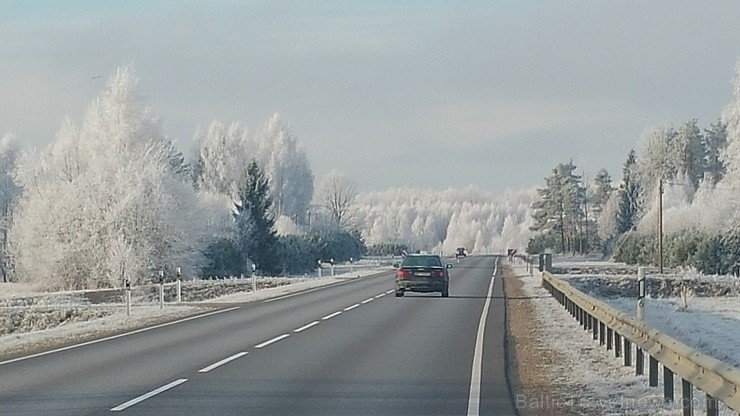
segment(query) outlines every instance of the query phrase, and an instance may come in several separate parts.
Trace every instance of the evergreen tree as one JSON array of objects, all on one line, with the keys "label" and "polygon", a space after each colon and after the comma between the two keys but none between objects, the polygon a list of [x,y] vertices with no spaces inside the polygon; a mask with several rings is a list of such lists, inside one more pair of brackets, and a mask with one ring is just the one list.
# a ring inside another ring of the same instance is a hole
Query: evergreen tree
[{"label": "evergreen tree", "polygon": [[722,153],[727,146],[727,124],[720,120],[716,120],[718,121],[712,124],[709,129],[705,129],[705,133],[703,137],[703,144],[705,151],[705,159],[706,172],[711,178],[713,185],[717,184],[724,176],[726,169],[725,165],[722,159]]},{"label": "evergreen tree", "polygon": [[546,188],[538,189],[541,199],[533,204],[533,214],[534,224],[531,229],[545,234],[552,233],[558,233],[560,244],[559,251],[584,251],[588,249],[583,244],[585,238],[584,231],[586,192],[581,183],[581,176],[574,174],[576,167],[572,162],[565,164],[560,164],[553,170],[553,174],[546,179]]},{"label": "evergreen tree", "polygon": [[274,274],[280,271],[277,257],[278,239],[274,226],[275,222],[271,211],[272,205],[268,180],[256,161],[252,161],[248,166],[246,172],[246,184],[239,192],[239,199],[235,206],[235,217],[237,228],[237,244],[241,248],[263,273]]},{"label": "evergreen tree", "polygon": [[620,235],[632,229],[637,225],[639,212],[638,207],[638,202],[641,190],[635,173],[636,161],[636,154],[633,148],[629,154],[623,168],[623,183],[619,190],[619,207],[617,213],[617,234]]},{"label": "evergreen tree", "polygon": [[590,200],[590,202],[594,216],[598,219],[603,211],[604,207],[613,193],[614,189],[612,185],[612,178],[606,169],[601,169],[597,174],[594,180],[594,193]]}]

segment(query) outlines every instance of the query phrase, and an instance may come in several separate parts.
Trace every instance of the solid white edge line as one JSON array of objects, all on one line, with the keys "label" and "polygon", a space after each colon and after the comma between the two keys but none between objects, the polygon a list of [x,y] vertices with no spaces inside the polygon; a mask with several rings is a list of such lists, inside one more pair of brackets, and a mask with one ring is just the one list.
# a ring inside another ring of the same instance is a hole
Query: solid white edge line
[{"label": "solid white edge line", "polygon": [[472,367],[470,389],[467,416],[478,416],[480,411],[480,398],[481,386],[482,364],[483,346],[487,316],[490,308],[495,278],[495,271],[490,282],[488,292],[479,323],[477,334]]},{"label": "solid white edge line", "polygon": [[188,381],[188,379],[179,379],[166,385],[124,403],[111,409],[112,412],[116,412],[124,410],[128,408],[152,397],[175,387]]},{"label": "solid white edge line", "polygon": [[319,324],[321,322],[317,321],[314,321],[310,323],[294,330],[295,333],[299,333],[314,326]]},{"label": "solid white edge line", "polygon": [[337,316],[343,313],[341,312],[343,311],[338,311],[331,314],[325,316],[320,319],[323,320],[327,320]]},{"label": "solid white edge line", "polygon": [[358,303],[353,305],[352,305],[343,309],[343,311],[350,311],[360,306],[360,304]]},{"label": "solid white edge line", "polygon": [[373,301],[375,299],[373,298],[369,298],[361,302],[361,304],[366,304]]},{"label": "solid white edge line", "polygon": [[263,348],[271,344],[275,343],[284,339],[290,336],[290,334],[284,334],[259,344],[254,347],[254,348],[259,349]]},{"label": "solid white edge line", "polygon": [[65,351],[94,344],[116,339],[144,332],[201,318],[231,311],[241,308],[237,306],[235,307],[219,310],[203,314],[189,317],[178,320],[136,330],[108,337],[81,343],[43,352],[8,360],[0,362],[0,366],[3,365],[21,361],[51,354]]},{"label": "solid white edge line", "polygon": [[248,352],[241,352],[224,359],[217,362],[200,370],[199,369],[199,373],[206,373],[214,369],[232,361],[242,357],[248,354]]}]

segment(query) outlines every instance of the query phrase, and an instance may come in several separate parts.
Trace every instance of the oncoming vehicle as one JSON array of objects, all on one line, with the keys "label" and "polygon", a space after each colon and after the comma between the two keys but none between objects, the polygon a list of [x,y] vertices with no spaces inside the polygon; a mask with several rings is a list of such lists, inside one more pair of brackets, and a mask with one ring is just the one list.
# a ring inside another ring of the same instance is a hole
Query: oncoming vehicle
[{"label": "oncoming vehicle", "polygon": [[442,297],[449,297],[449,275],[448,270],[453,265],[444,263],[439,255],[428,254],[410,254],[404,258],[396,273],[396,282],[395,297],[402,297],[406,291],[423,292],[440,292]]},{"label": "oncoming vehicle", "polygon": [[463,247],[458,247],[455,254],[456,258],[460,258],[468,256],[467,255],[467,250]]}]

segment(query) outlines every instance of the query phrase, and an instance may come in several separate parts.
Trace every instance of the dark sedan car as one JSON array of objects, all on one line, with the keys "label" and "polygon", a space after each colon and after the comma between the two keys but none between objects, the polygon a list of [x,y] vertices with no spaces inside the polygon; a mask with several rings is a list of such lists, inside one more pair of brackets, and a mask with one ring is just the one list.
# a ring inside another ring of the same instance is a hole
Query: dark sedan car
[{"label": "dark sedan car", "polygon": [[405,257],[399,267],[396,273],[396,282],[395,297],[402,297],[406,291],[423,292],[440,292],[442,297],[449,297],[449,275],[448,270],[453,265],[444,263],[440,256],[428,254],[413,254]]}]

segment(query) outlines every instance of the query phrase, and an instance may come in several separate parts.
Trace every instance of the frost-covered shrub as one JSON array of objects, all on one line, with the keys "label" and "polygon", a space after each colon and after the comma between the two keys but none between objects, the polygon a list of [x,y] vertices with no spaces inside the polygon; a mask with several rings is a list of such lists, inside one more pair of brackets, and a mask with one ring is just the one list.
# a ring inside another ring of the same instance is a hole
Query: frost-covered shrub
[{"label": "frost-covered shrub", "polygon": [[697,249],[708,238],[706,234],[692,228],[683,230],[670,234],[665,237],[664,263],[667,267],[678,267],[693,266],[696,261]]},{"label": "frost-covered shrub", "polygon": [[643,234],[638,232],[627,232],[617,241],[614,256],[615,261],[622,262],[629,264],[648,265],[652,265],[657,264],[657,240],[655,236]]}]

